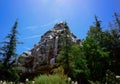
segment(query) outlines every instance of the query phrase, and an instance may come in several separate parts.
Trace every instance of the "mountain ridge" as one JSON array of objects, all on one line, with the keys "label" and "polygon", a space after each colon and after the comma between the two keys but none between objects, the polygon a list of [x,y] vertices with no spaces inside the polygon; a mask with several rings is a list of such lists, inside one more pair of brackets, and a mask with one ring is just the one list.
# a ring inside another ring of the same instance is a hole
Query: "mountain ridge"
[{"label": "mountain ridge", "polygon": [[[54,64],[57,56],[58,56],[59,52],[60,52],[59,49],[60,45],[59,44],[64,40],[62,39],[61,41],[60,37],[64,36],[66,30],[67,32],[68,30],[67,37],[70,38],[70,42],[71,41],[75,44],[80,44],[80,39],[79,39],[70,31],[69,27],[68,27],[66,22],[62,21],[63,22],[56,23],[56,24],[52,29],[48,30],[45,34],[41,36],[41,40],[37,43],[34,46],[31,50],[24,52],[22,52],[24,53],[20,55],[19,60],[19,65],[24,66],[26,66],[26,64],[29,64],[33,69],[38,66],[50,64]],[[31,63],[33,64],[30,64]]]}]

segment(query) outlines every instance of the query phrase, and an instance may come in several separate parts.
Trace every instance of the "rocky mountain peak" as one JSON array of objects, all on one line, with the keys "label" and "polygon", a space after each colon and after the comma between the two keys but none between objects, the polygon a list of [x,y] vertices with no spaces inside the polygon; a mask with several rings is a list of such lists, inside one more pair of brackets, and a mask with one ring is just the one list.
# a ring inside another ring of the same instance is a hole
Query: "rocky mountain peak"
[{"label": "rocky mountain peak", "polygon": [[[56,57],[58,56],[59,52],[60,45],[59,44],[64,41],[59,38],[64,35],[66,30],[69,32],[67,33],[72,42],[76,44],[80,44],[80,40],[78,39],[77,38],[73,33],[71,33],[70,29],[68,27],[66,22],[60,21],[62,22],[57,23],[52,29],[48,31],[43,35],[41,36],[41,40],[36,44],[34,46],[31,50],[25,52],[21,55],[19,59],[20,59],[19,61],[21,65],[25,65],[26,63],[33,62],[31,66],[32,66],[33,69],[38,66],[42,65],[51,64],[55,63]],[[32,58],[31,57],[35,59],[29,59],[27,58]]]},{"label": "rocky mountain peak", "polygon": [[64,29],[65,25],[67,25],[67,23],[63,21],[57,23],[56,24],[53,29],[59,30]]}]

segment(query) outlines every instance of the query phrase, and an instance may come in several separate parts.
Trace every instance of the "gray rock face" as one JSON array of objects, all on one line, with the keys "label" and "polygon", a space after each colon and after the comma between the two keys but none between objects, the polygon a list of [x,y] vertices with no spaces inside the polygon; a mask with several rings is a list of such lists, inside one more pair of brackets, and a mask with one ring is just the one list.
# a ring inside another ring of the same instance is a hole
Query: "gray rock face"
[{"label": "gray rock face", "polygon": [[[61,42],[63,41],[59,38],[64,35],[65,30],[69,31],[68,32],[68,35],[67,35],[71,40],[72,42],[76,44],[80,44],[80,40],[78,39],[77,38],[74,34],[73,36],[73,33],[70,32],[69,28],[66,28],[67,24],[65,22],[62,22],[58,23],[54,26],[55,27],[45,33],[42,37],[41,35],[41,39],[39,43],[38,41],[38,43],[34,45],[33,49],[32,49],[28,51],[23,53],[20,57],[21,58],[23,58],[24,60],[25,61],[27,62],[28,61],[29,63],[30,59],[29,61],[27,60],[24,59],[26,59],[29,57],[34,57],[34,61],[33,68],[34,68],[41,65],[51,64],[55,63],[56,57],[57,57],[59,53],[59,49],[60,45],[59,47],[60,42]],[[24,65],[24,62],[20,62],[21,64],[23,63]]]}]

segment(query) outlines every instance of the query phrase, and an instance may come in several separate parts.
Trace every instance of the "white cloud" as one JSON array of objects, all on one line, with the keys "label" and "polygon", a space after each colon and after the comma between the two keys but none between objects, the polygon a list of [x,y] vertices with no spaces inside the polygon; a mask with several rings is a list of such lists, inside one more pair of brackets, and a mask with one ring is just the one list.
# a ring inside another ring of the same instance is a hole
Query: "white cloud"
[{"label": "white cloud", "polygon": [[35,30],[39,28],[38,26],[29,26],[27,27],[25,28],[32,31]]},{"label": "white cloud", "polygon": [[60,19],[56,19],[52,21],[47,23],[47,24],[42,25],[39,27],[43,27],[41,28],[49,26],[58,22],[59,20]]},{"label": "white cloud", "polygon": [[31,31],[34,32],[39,30],[37,29],[45,29],[45,27],[47,27],[51,25],[53,25],[60,21],[62,18],[58,18],[60,19],[56,19],[52,21],[45,24],[38,26],[34,26],[36,25],[26,27],[26,29]]},{"label": "white cloud", "polygon": [[41,35],[34,35],[32,36],[30,36],[22,39],[29,39],[40,38]]}]

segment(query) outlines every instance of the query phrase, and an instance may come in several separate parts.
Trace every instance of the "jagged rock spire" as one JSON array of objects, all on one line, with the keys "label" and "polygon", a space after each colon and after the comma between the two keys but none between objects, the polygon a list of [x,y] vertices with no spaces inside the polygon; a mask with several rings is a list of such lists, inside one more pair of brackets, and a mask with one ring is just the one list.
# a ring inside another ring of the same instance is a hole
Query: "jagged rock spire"
[{"label": "jagged rock spire", "polygon": [[[33,46],[35,47],[28,52],[30,53],[26,52],[28,53],[25,52],[20,56],[23,57],[23,58],[31,56],[34,57],[34,64],[33,68],[37,67],[37,66],[50,64],[55,62],[56,58],[57,57],[59,53],[58,54],[58,49],[60,41],[60,36],[63,35],[65,30],[68,30],[68,33],[72,42],[74,43],[78,43],[81,41],[72,33],[71,33],[70,29],[68,27],[66,22],[60,21],[62,22],[57,23],[52,29],[48,31],[43,35],[42,34],[41,38],[40,42],[39,42]],[[27,61],[29,60],[24,60]],[[28,56],[25,56],[26,55]]]}]

